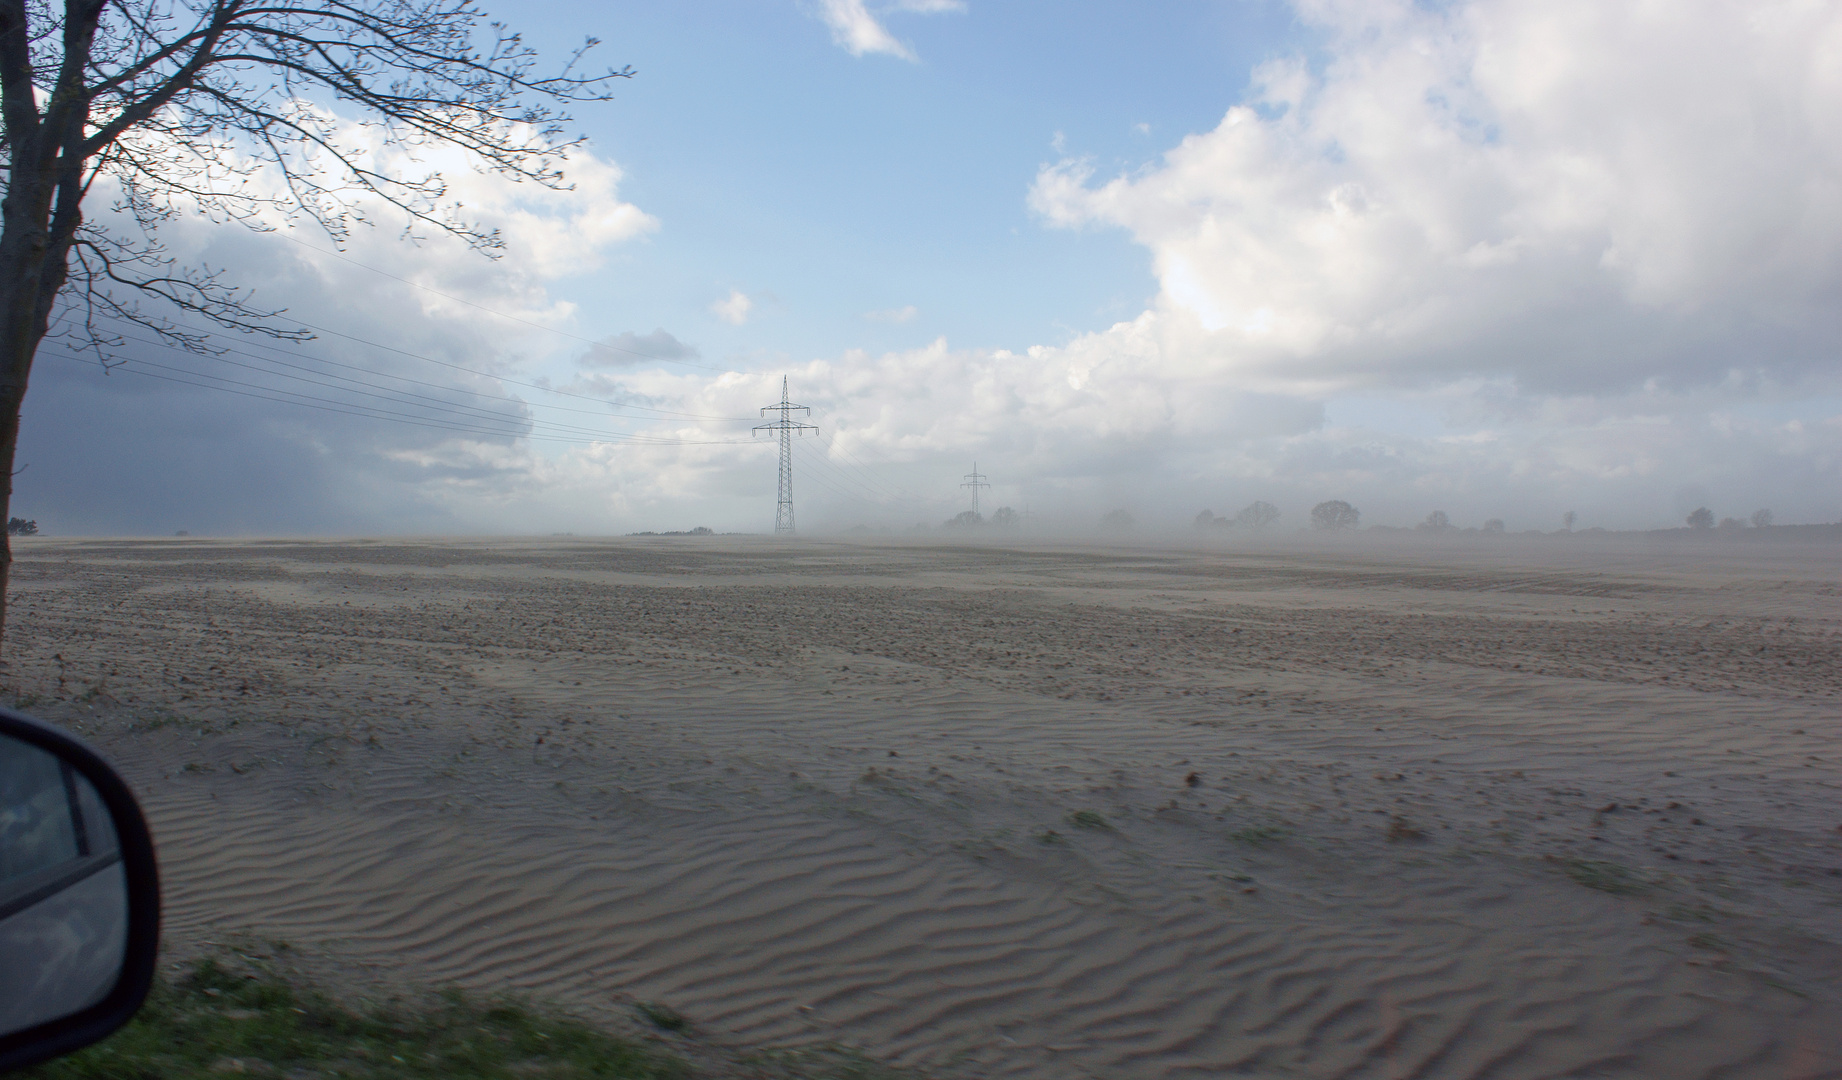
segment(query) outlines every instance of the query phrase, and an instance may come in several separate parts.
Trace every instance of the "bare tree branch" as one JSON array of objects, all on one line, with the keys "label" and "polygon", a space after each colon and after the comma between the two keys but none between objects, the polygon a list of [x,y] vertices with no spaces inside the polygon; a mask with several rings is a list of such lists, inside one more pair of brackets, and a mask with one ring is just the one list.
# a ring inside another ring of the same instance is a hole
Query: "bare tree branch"
[{"label": "bare tree branch", "polygon": [[[484,16],[471,0],[0,0],[0,389],[0,517],[9,503],[20,408],[37,348],[47,335],[75,338],[107,367],[123,339],[97,320],[126,320],[181,348],[212,352],[208,334],[188,327],[187,316],[246,333],[298,341],[312,334],[284,324],[284,309],[261,306],[210,267],[179,267],[158,242],[159,228],[186,213],[270,230],[276,218],[312,220],[342,246],[375,203],[401,215],[407,234],[426,225],[491,256],[502,246],[498,233],[468,219],[440,172],[402,171],[379,161],[379,146],[412,163],[420,147],[458,148],[475,168],[551,188],[567,188],[564,165],[581,141],[568,135],[571,104],[606,100],[631,68],[580,71],[593,37],[547,74],[521,36]],[[84,217],[84,202],[99,182],[115,192],[115,219],[138,236],[108,233]],[[0,540],[0,631],[11,549]]]}]

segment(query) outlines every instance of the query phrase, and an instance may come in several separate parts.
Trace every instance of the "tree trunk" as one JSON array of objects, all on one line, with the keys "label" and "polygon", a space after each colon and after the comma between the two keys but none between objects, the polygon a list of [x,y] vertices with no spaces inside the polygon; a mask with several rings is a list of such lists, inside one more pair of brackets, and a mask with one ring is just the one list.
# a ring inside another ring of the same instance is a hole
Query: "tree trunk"
[{"label": "tree trunk", "polygon": [[[47,332],[52,305],[67,280],[69,252],[82,219],[81,204],[84,195],[85,129],[92,99],[84,82],[98,21],[107,0],[66,0],[62,27],[63,55],[56,86],[50,91],[41,111],[30,46],[33,17],[22,0],[0,0],[0,105],[10,157],[0,209],[0,518],[9,518],[21,409],[36,351]],[[0,537],[0,650],[4,645],[5,619],[12,558],[10,537]]]},{"label": "tree trunk", "polygon": [[[47,332],[50,306],[64,277],[70,238],[55,244],[50,234],[50,184],[39,185],[15,174],[4,201],[4,229],[0,231],[0,519],[9,519],[21,408],[37,348]],[[3,650],[12,557],[10,536],[0,537],[0,650]],[[45,291],[48,275],[53,286],[49,295]]]},{"label": "tree trunk", "polygon": [[[35,303],[22,312],[17,310],[25,305],[0,305],[0,519],[9,520],[21,410],[32,362],[44,330],[33,309],[39,306]],[[4,647],[7,611],[13,558],[10,535],[0,535],[0,649]],[[16,280],[12,289],[0,290],[0,295],[17,291],[35,291]],[[4,669],[4,652],[0,651],[0,670]],[[0,239],[0,253],[9,246]]]},{"label": "tree trunk", "polygon": [[[0,388],[0,519],[10,520],[10,503],[24,383],[23,374],[16,387],[10,385]],[[0,643],[4,642],[8,599],[10,591],[10,573],[13,560],[10,532],[0,535]],[[5,670],[4,653],[0,653],[0,670]]]}]

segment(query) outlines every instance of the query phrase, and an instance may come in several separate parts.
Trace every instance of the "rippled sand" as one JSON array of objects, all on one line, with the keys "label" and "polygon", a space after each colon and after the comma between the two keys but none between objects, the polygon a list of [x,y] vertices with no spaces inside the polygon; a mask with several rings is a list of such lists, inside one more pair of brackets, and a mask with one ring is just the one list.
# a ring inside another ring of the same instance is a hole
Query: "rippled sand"
[{"label": "rippled sand", "polygon": [[143,792],[167,868],[170,947],[180,953],[235,931],[300,943],[399,979],[521,988],[595,1015],[663,1001],[721,1044],[840,1042],[931,1073],[978,1076],[1842,1077],[1842,555],[1835,548],[1524,544],[1325,547],[1243,552],[700,540],[351,542],[29,540],[20,545],[6,679],[43,714],[82,724]]}]

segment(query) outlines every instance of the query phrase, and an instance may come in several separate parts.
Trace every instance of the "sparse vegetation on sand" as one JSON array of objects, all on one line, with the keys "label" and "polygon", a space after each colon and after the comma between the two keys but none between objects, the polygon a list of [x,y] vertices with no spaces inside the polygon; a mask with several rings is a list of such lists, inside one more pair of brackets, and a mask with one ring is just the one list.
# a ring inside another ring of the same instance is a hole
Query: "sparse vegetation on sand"
[{"label": "sparse vegetation on sand", "polygon": [[666,1031],[676,1032],[686,1030],[689,1026],[688,1019],[669,1006],[661,1003],[643,1001],[636,1003],[635,1008],[638,1013],[655,1026]]},{"label": "sparse vegetation on sand", "polygon": [[[737,1054],[694,1049],[693,1044],[628,1038],[510,997],[476,997],[455,990],[381,1004],[347,1003],[270,968],[244,969],[238,956],[226,963],[210,957],[193,963],[179,979],[160,979],[130,1025],[94,1046],[21,1073],[30,1080],[189,1080],[211,1076],[264,1076],[302,1080],[403,1080],[420,1077],[465,1080],[528,1080],[534,1076],[588,1080],[900,1080],[909,1075],[845,1046],[823,1045]],[[665,1032],[689,1033],[690,1022],[664,1003],[635,1003],[634,1011]],[[668,1049],[692,1046],[688,1059]]]},{"label": "sparse vegetation on sand", "polygon": [[1078,810],[1069,814],[1067,819],[1070,824],[1078,828],[1093,830],[1110,830],[1113,826],[1100,814],[1090,810]]},{"label": "sparse vegetation on sand", "polygon": [[1584,886],[1615,895],[1635,895],[1650,891],[1651,883],[1629,868],[1610,861],[1576,859],[1562,859],[1560,865],[1569,878]]},{"label": "sparse vegetation on sand", "polygon": [[509,998],[482,1000],[451,990],[422,1001],[353,1008],[271,973],[232,971],[214,959],[204,959],[175,981],[160,981],[138,1016],[119,1032],[96,1045],[25,1073],[33,1078],[188,1078],[227,1074],[367,1078],[493,1078],[536,1075],[649,1080],[694,1076],[689,1064],[658,1049],[608,1034],[578,1020],[544,1013]]},{"label": "sparse vegetation on sand", "polygon": [[237,1075],[278,1080],[529,1080],[533,1077],[602,1080],[912,1080],[913,1074],[887,1066],[850,1047],[828,1044],[739,1054],[698,1044],[687,1018],[660,1002],[635,1002],[638,1015],[670,1036],[626,1037],[511,997],[478,997],[455,990],[377,1003],[339,999],[263,962],[232,952],[194,962],[176,979],[160,979],[137,1018],[104,1042],[21,1073],[27,1080],[196,1080]]}]

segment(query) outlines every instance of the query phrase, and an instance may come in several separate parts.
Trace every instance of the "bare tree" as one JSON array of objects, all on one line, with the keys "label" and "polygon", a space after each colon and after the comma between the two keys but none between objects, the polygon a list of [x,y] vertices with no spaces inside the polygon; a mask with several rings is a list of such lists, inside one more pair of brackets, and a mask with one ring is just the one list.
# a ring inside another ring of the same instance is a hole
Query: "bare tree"
[{"label": "bare tree", "polygon": [[1279,519],[1281,515],[1279,509],[1271,503],[1257,500],[1237,513],[1234,519],[1234,524],[1259,532],[1263,531]]},{"label": "bare tree", "polygon": [[1689,528],[1698,531],[1707,530],[1713,528],[1715,521],[1712,511],[1705,507],[1701,507],[1690,513],[1685,520]]},{"label": "bare tree", "polygon": [[1019,523],[1019,516],[1015,510],[1007,505],[997,509],[992,516],[991,525],[997,528],[1006,529],[1015,528]]},{"label": "bare tree", "polygon": [[[283,339],[308,338],[209,269],[177,266],[157,240],[160,225],[188,212],[263,228],[264,213],[312,220],[341,244],[354,224],[368,223],[362,203],[380,201],[401,214],[406,230],[439,229],[491,255],[501,239],[464,218],[439,174],[389,175],[361,147],[364,141],[397,147],[441,145],[465,151],[476,167],[545,186],[564,187],[562,165],[576,141],[565,135],[567,102],[606,100],[612,83],[632,70],[577,71],[591,38],[550,75],[537,73],[535,53],[501,23],[487,23],[468,0],[0,0],[0,149],[5,170],[0,235],[0,518],[10,503],[20,411],[37,349],[53,328],[53,305],[63,304],[56,327],[107,364],[122,341],[107,326],[130,321],[175,345],[210,352],[209,338],[186,318]],[[107,232],[85,216],[84,200],[101,183],[125,228]],[[12,551],[0,541],[0,634]]]},{"label": "bare tree", "polygon": [[1773,522],[1773,513],[1768,509],[1761,509],[1755,511],[1750,518],[1752,525],[1756,528],[1766,528],[1771,526]]},{"label": "bare tree", "polygon": [[1501,519],[1493,518],[1486,521],[1482,528],[1483,532],[1489,534],[1501,534],[1505,532],[1505,522]]},{"label": "bare tree", "polygon": [[1429,513],[1425,520],[1414,528],[1418,531],[1441,533],[1449,531],[1453,528],[1447,513],[1441,510],[1436,510]]},{"label": "bare tree", "polygon": [[1341,500],[1332,500],[1318,503],[1311,511],[1312,524],[1314,529],[1333,532],[1356,528],[1359,524],[1360,512],[1348,503]]}]

